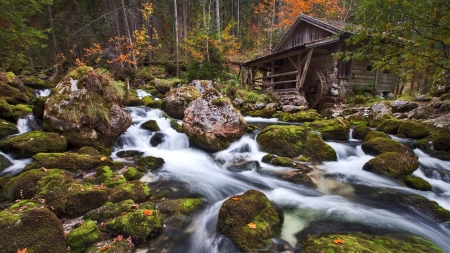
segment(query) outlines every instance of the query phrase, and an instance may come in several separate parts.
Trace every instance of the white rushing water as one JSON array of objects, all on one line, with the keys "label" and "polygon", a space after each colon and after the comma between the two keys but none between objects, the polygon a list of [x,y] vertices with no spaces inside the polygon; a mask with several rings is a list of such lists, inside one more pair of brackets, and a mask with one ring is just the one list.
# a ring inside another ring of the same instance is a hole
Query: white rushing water
[{"label": "white rushing water", "polygon": [[[266,153],[260,151],[253,135],[247,135],[233,143],[226,150],[212,154],[190,147],[188,138],[183,134],[177,132],[170,127],[170,121],[162,117],[163,112],[155,109],[132,107],[133,125],[118,140],[112,158],[119,160],[115,155],[120,150],[138,150],[147,155],[164,158],[165,163],[161,169],[147,176],[154,182],[161,179],[170,179],[188,185],[188,190],[194,197],[200,195],[208,204],[205,208],[198,212],[183,233],[189,234],[188,240],[173,241],[173,244],[181,243],[185,252],[237,252],[229,240],[215,232],[218,210],[225,199],[236,194],[240,194],[250,189],[256,189],[265,193],[268,197],[285,215],[285,220],[280,237],[296,247],[296,234],[313,222],[332,220],[359,224],[379,230],[402,233],[411,233],[430,239],[445,251],[450,253],[450,229],[410,207],[402,207],[399,203],[382,202],[383,191],[401,192],[411,194],[419,194],[437,202],[445,208],[450,209],[449,195],[450,191],[449,183],[444,180],[444,176],[433,178],[426,177],[420,168],[413,174],[428,181],[433,187],[434,192],[423,192],[407,188],[394,180],[361,170],[362,166],[373,157],[365,154],[359,146],[353,147],[344,143],[328,142],[337,152],[339,160],[335,162],[327,162],[317,168],[310,174],[318,188],[313,188],[284,181],[255,169],[239,172],[232,172],[227,169],[230,165],[258,161],[264,171],[280,172],[292,170],[261,163],[261,159]],[[449,164],[416,151],[422,166],[434,167],[449,170]],[[156,120],[161,130],[155,133],[140,128],[140,125],[150,119]],[[154,147],[149,142],[157,134],[163,134],[163,142]],[[261,119],[253,119],[246,117],[247,121],[265,122]],[[138,252],[146,252],[145,245],[141,245]],[[270,119],[265,121],[273,123],[277,120]],[[361,186],[369,192],[361,191]]]},{"label": "white rushing water", "polygon": [[18,130],[19,134],[20,134],[32,131],[31,130],[31,126],[30,128],[29,122],[27,118],[19,118],[16,126]]},{"label": "white rushing water", "polygon": [[46,97],[50,95],[52,89],[36,89],[35,92],[36,96],[39,97]]}]

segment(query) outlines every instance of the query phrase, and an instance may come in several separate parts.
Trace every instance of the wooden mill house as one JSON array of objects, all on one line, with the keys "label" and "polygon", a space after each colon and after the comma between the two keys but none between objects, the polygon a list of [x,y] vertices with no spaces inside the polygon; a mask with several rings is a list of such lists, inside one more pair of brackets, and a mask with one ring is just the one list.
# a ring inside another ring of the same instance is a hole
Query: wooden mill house
[{"label": "wooden mill house", "polygon": [[395,81],[394,75],[373,69],[370,61],[352,61],[346,62],[332,58],[333,53],[346,50],[345,39],[351,36],[350,32],[345,31],[343,22],[319,19],[301,14],[268,55],[251,60],[241,64],[247,74],[243,74],[243,82],[248,85],[257,86],[262,86],[263,90],[270,90],[277,94],[295,92],[304,97],[311,108],[317,108],[327,104],[333,104],[350,91],[354,90],[371,91],[379,94],[393,92]]}]

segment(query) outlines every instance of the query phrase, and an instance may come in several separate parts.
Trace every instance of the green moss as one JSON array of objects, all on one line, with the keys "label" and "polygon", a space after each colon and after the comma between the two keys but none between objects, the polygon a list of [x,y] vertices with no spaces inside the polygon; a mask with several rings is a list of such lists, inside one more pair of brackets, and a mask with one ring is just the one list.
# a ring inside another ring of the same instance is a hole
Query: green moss
[{"label": "green moss", "polygon": [[388,134],[396,134],[398,133],[398,129],[400,125],[402,122],[398,120],[385,120],[377,126],[377,131],[381,131]]},{"label": "green moss", "polygon": [[363,170],[378,174],[387,175],[397,179],[403,176],[409,175],[415,171],[419,167],[419,163],[417,157],[408,155],[403,152],[385,152],[364,163]]},{"label": "green moss", "polygon": [[216,97],[218,98],[215,98],[210,101],[213,105],[218,106],[222,106],[228,104],[232,103],[231,102],[229,98],[225,97],[226,98],[220,97]]},{"label": "green moss", "polygon": [[278,105],[274,104],[267,104],[263,109],[257,110],[246,110],[245,114],[252,117],[256,117],[269,118],[276,117],[275,115],[277,112]]},{"label": "green moss", "polygon": [[154,132],[160,131],[160,129],[156,121],[157,120],[149,120],[145,122],[141,125],[141,128],[145,129],[149,131]]},{"label": "green moss", "polygon": [[35,187],[40,179],[49,174],[41,170],[34,170],[32,171],[24,172],[13,178],[3,187],[1,192],[3,197],[9,200],[13,200],[25,198],[28,199],[32,198],[39,190]]},{"label": "green moss", "polygon": [[86,221],[80,226],[76,228],[67,234],[67,243],[71,248],[71,253],[82,253],[92,244],[100,239],[101,233],[94,221]]},{"label": "green moss", "polygon": [[0,140],[0,149],[4,151],[9,153],[13,153],[15,157],[20,158],[25,158],[30,157],[38,153],[49,152],[63,152],[67,150],[67,142],[65,138],[55,133],[44,132],[38,131],[34,131],[25,133],[9,138],[5,140]]},{"label": "green moss", "polygon": [[430,191],[432,190],[432,186],[425,180],[421,178],[409,175],[402,177],[401,179],[408,187],[419,190],[424,191]]},{"label": "green moss", "polygon": [[26,87],[27,86],[36,89],[43,89],[52,88],[53,85],[52,84],[50,81],[46,81],[39,78],[35,76],[21,76],[20,79]]},{"label": "green moss", "polygon": [[274,160],[275,156],[274,154],[266,154],[266,155],[262,157],[262,162],[267,163],[269,163],[270,164],[273,158]]},{"label": "green moss", "polygon": [[90,184],[76,183],[72,183],[66,186],[71,189],[68,193],[66,203],[64,207],[64,212],[63,216],[72,217],[77,217],[82,215],[105,204],[110,198],[110,193],[109,189],[103,187],[95,186]]},{"label": "green moss", "polygon": [[278,158],[274,158],[271,163],[272,165],[284,167],[293,167],[294,165],[294,160],[288,157],[276,157]]},{"label": "green moss", "polygon": [[69,75],[72,79],[77,80],[82,76],[87,74],[89,72],[93,71],[93,68],[88,66],[81,66],[70,72]]},{"label": "green moss", "polygon": [[[1,139],[7,136],[18,133],[18,131],[15,124],[9,122],[2,119],[0,119],[0,139]],[[1,107],[1,104],[0,106]],[[0,109],[1,111],[1,108]]]},{"label": "green moss", "polygon": [[7,84],[8,83],[2,82],[0,80],[0,88],[1,92],[0,95],[0,99],[4,99],[7,102],[12,105],[23,104],[21,103],[26,103],[29,101],[29,97],[18,89]]},{"label": "green moss", "polygon": [[153,171],[159,169],[165,162],[162,158],[150,156],[146,156],[146,157],[139,158],[136,162],[139,167],[138,168],[139,171],[146,171],[148,170]]},{"label": "green moss", "polygon": [[386,152],[395,152],[404,153],[410,156],[415,156],[414,152],[410,148],[403,144],[394,140],[386,138],[377,137],[364,142],[361,146],[362,149],[366,154],[376,156]]},{"label": "green moss", "polygon": [[447,93],[443,94],[440,98],[440,100],[450,100],[450,93]]},{"label": "green moss", "polygon": [[[417,253],[442,252],[439,248],[430,241],[416,236],[410,236],[396,237],[395,235],[389,236],[376,236],[357,233],[352,233],[350,234],[326,234],[310,236],[302,240],[300,244],[303,252],[316,253],[320,253],[324,252],[329,253],[338,253],[357,252],[364,253],[375,252],[380,253],[403,252]],[[337,244],[333,242],[340,239],[343,240],[344,244]]]},{"label": "green moss", "polygon": [[123,176],[113,172],[110,168],[109,166],[105,166],[97,168],[96,172],[97,176],[95,180],[95,182],[99,184],[101,183],[105,186],[111,188],[124,183],[126,182],[126,180]]},{"label": "green moss", "polygon": [[169,81],[169,80],[155,78],[154,83],[156,87],[156,88],[160,93],[165,94],[170,91],[170,89],[175,87],[175,83],[173,81]]},{"label": "green moss", "polygon": [[133,167],[129,167],[125,173],[122,175],[124,176],[126,180],[131,181],[140,179],[143,175],[142,173],[137,170]]},{"label": "green moss", "polygon": [[421,124],[409,121],[404,121],[406,122],[401,122],[401,123],[398,128],[398,134],[403,134],[407,137],[410,138],[414,138],[418,139],[426,137],[430,135],[430,131],[427,128],[427,127]]},{"label": "green moss", "polygon": [[[277,227],[280,221],[279,217],[272,204],[263,193],[255,190],[250,190],[240,196],[234,196],[223,203],[219,211],[217,226],[217,231],[231,239],[238,248],[244,252],[254,252],[257,250],[268,250],[273,243],[270,239],[274,236]],[[252,229],[247,225],[250,223],[256,224],[256,228]]]},{"label": "green moss", "polygon": [[160,109],[162,107],[163,101],[164,100],[155,100],[154,97],[150,96],[147,96],[142,98],[142,104],[145,106],[152,108],[156,108]]},{"label": "green moss", "polygon": [[113,204],[112,202],[108,202],[106,203],[102,206],[96,209],[89,211],[82,217],[86,220],[93,220],[99,222],[103,222],[103,221],[117,217],[126,212],[130,212],[136,209],[138,207],[137,206],[133,200],[126,200]]},{"label": "green moss", "polygon": [[185,199],[168,200],[160,204],[159,209],[163,214],[168,215],[183,216],[188,215],[195,211],[196,210],[203,204],[203,200],[198,198],[183,198]]},{"label": "green moss", "polygon": [[441,129],[443,130],[440,130],[433,132],[432,136],[432,140],[433,148],[437,150],[442,150],[449,151],[450,149],[450,131]]},{"label": "green moss", "polygon": [[139,181],[132,181],[115,186],[112,190],[112,195],[111,193],[110,200],[113,202],[119,202],[125,200],[130,199],[138,203],[146,201],[148,197],[150,197],[151,194],[150,189],[147,184],[144,183]]},{"label": "green moss", "polygon": [[303,126],[287,126],[273,125],[267,127],[257,135],[257,142],[263,151],[285,157],[296,157],[300,155],[305,155],[315,161],[332,161],[337,159],[335,151],[327,144],[322,140],[318,134],[307,131]]},{"label": "green moss", "polygon": [[313,122],[307,122],[302,125],[308,130],[320,132],[323,139],[326,140],[348,140],[349,136],[349,124],[347,121],[345,126],[341,122],[336,119],[332,119],[328,120],[317,120]]},{"label": "green moss", "polygon": [[352,133],[352,138],[357,139],[364,140],[364,139],[368,133],[372,131],[368,126],[364,125],[359,125],[355,127]]},{"label": "green moss", "polygon": [[17,120],[22,117],[23,117],[32,113],[32,109],[30,105],[17,104],[19,105],[11,106],[11,108],[12,110],[9,116],[15,120]]},{"label": "green moss", "polygon": [[170,121],[170,125],[172,129],[173,129],[179,133],[184,133],[182,126],[174,119],[171,119]]},{"label": "green moss", "polygon": [[12,106],[5,101],[4,99],[0,98],[0,117],[6,119],[7,119],[11,118]]},{"label": "green moss", "polygon": [[85,147],[80,148],[77,153],[79,154],[83,154],[93,156],[97,156],[101,155],[99,151],[92,147],[85,146]]},{"label": "green moss", "polygon": [[311,110],[302,111],[294,113],[282,112],[277,113],[273,116],[276,117],[281,121],[286,122],[312,122],[321,119],[321,115],[315,110],[311,109]]},{"label": "green moss", "polygon": [[64,235],[63,227],[61,221],[56,217],[54,213],[46,208],[41,208],[42,204],[26,201],[22,201],[5,210],[0,211],[0,231],[2,231],[0,238],[1,252],[17,252],[17,250],[27,248],[29,252],[37,253],[60,252],[66,252],[66,241]]},{"label": "green moss", "polygon": [[391,139],[391,137],[387,134],[383,132],[379,131],[369,131],[364,138],[364,141],[366,141],[376,138],[384,138]]},{"label": "green moss", "polygon": [[133,242],[138,243],[144,241],[149,237],[155,236],[161,231],[163,226],[162,221],[163,218],[161,214],[158,210],[150,210],[152,215],[148,215],[149,212],[146,210],[137,210],[137,211],[128,213],[121,217],[107,223],[105,225],[102,230],[116,235],[120,234],[126,237],[130,236],[132,238]]}]

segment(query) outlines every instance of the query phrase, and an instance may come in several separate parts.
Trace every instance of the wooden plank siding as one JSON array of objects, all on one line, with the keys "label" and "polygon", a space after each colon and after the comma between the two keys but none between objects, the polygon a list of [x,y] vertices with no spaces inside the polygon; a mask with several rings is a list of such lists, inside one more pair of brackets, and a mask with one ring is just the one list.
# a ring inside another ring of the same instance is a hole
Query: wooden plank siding
[{"label": "wooden plank siding", "polygon": [[[391,74],[384,73],[371,69],[372,65],[369,61],[352,61],[350,77],[347,83],[348,86],[352,86],[353,90],[374,90],[378,92],[392,92],[395,85],[395,76]],[[378,72],[378,77],[376,76]]]},{"label": "wooden plank siding", "polygon": [[277,51],[281,51],[301,45],[303,45],[309,42],[320,40],[331,36],[331,33],[320,28],[309,24],[304,22],[302,22],[295,28],[283,43],[277,49]]}]

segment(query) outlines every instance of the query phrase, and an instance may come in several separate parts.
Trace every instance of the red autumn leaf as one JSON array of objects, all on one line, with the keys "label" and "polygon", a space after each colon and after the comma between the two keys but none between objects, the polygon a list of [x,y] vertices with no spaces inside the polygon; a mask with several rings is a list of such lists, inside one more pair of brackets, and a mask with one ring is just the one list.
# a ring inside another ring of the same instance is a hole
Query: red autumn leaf
[{"label": "red autumn leaf", "polygon": [[151,216],[153,212],[152,210],[145,209],[143,212],[143,214],[147,216]]},{"label": "red autumn leaf", "polygon": [[27,248],[23,248],[25,249],[19,249],[18,248],[17,253],[28,253],[28,252]]},{"label": "red autumn leaf", "polygon": [[239,199],[239,197],[235,196],[237,197],[234,197],[230,198],[234,201],[238,201]]},{"label": "red autumn leaf", "polygon": [[342,239],[337,239],[333,241],[335,242],[333,243],[338,244],[343,244],[346,242]]}]

